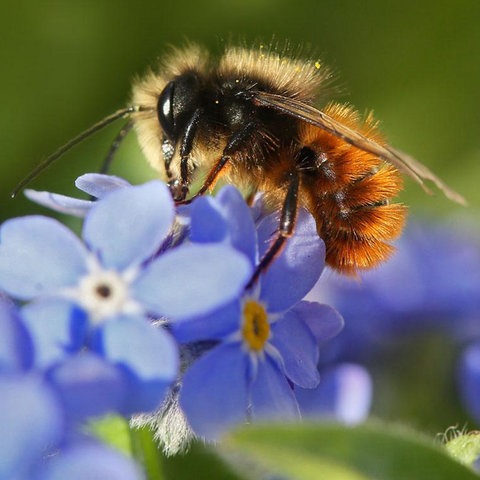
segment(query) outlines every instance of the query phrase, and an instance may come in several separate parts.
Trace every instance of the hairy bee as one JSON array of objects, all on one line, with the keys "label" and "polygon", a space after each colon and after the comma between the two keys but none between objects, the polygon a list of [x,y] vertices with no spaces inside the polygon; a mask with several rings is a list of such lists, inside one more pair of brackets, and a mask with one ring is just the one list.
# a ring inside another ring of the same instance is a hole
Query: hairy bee
[{"label": "hairy bee", "polygon": [[[120,141],[133,126],[137,132],[140,144],[150,164],[165,175],[177,203],[183,203],[210,190],[220,177],[238,186],[264,192],[270,205],[281,212],[277,234],[257,270],[254,280],[279,252],[287,239],[294,231],[298,207],[306,207],[315,218],[319,235],[326,243],[326,261],[333,268],[348,274],[373,267],[388,257],[392,250],[390,243],[402,230],[406,214],[406,206],[391,201],[402,188],[401,172],[411,176],[428,192],[423,180],[430,180],[452,200],[464,204],[464,199],[446,185],[425,166],[387,144],[371,115],[363,118],[351,107],[333,102],[319,109],[315,106],[326,87],[330,76],[329,71],[318,62],[293,59],[261,46],[254,48],[229,47],[217,60],[196,45],[176,50],[155,70],[134,82],[131,106],[114,113],[74,139],[51,156],[20,184],[17,191],[46,166],[79,141],[118,118],[128,117],[107,158],[111,159]],[[189,198],[191,184],[197,170],[208,172],[199,191]]]}]

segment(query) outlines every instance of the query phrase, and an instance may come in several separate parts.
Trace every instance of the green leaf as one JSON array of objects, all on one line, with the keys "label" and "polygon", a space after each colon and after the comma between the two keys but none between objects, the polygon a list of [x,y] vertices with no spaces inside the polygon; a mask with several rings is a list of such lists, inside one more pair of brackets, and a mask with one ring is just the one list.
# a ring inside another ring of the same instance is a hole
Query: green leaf
[{"label": "green leaf", "polygon": [[119,416],[109,415],[100,419],[93,421],[88,425],[87,430],[89,431],[95,436],[109,445],[119,450],[123,453],[129,456],[132,456],[132,448],[130,434],[130,430],[128,422],[125,418]]},{"label": "green leaf", "polygon": [[157,443],[153,438],[153,433],[147,427],[138,429],[130,427],[128,421],[123,417],[110,415],[90,423],[88,427],[88,431],[101,440],[111,446],[119,450],[123,453],[135,459],[145,472],[146,476],[149,480],[161,480],[165,479],[163,472],[163,455],[159,448]]},{"label": "green leaf", "polygon": [[131,428],[130,432],[133,454],[137,462],[143,467],[148,480],[164,480],[168,478],[164,473],[164,456],[158,444],[153,437],[153,432],[147,427],[141,428]]},{"label": "green leaf", "polygon": [[385,426],[379,423],[371,423],[360,426],[350,427],[322,423],[318,424],[254,426],[240,430],[228,437],[222,446],[226,452],[239,452],[249,455],[251,459],[279,474],[298,480],[326,479],[331,480],[427,480],[474,480],[479,478],[472,470],[454,460],[445,450],[420,434],[400,427]]},{"label": "green leaf", "polygon": [[166,457],[153,437],[153,433],[148,427],[138,428],[130,428],[127,421],[120,417],[109,416],[91,424],[90,429],[97,437],[135,459],[144,470],[148,480],[190,480],[194,478],[198,480],[244,480],[250,478],[237,473],[233,467],[221,457],[214,447],[206,446],[200,443],[193,443],[187,453]]},{"label": "green leaf", "polygon": [[164,467],[165,479],[172,480],[245,480],[252,477],[241,474],[224,460],[219,454],[214,447],[206,446],[200,443],[193,443],[187,453],[164,458]]}]

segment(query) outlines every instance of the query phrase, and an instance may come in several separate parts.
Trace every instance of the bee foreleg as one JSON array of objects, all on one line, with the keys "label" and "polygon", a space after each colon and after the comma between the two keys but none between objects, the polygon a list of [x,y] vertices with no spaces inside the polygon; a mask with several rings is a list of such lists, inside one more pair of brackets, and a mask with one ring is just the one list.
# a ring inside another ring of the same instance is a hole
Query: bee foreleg
[{"label": "bee foreleg", "polygon": [[183,203],[189,191],[190,183],[190,168],[189,163],[190,159],[190,155],[193,149],[194,141],[203,112],[203,108],[197,108],[190,119],[185,128],[180,146],[180,184],[176,181],[169,183],[176,204]]},{"label": "bee foreleg", "polygon": [[284,200],[278,230],[276,236],[270,245],[268,249],[257,266],[254,273],[247,286],[248,289],[253,286],[258,279],[261,273],[269,267],[271,263],[282,251],[288,238],[291,237],[295,229],[298,210],[298,196],[300,180],[299,173],[295,170],[288,174],[288,180],[287,193]]}]

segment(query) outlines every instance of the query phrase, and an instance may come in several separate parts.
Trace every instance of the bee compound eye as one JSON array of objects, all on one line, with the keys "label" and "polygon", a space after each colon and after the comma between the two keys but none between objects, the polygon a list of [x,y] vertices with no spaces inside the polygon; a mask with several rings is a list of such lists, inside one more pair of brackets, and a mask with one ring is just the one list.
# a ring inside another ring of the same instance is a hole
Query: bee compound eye
[{"label": "bee compound eye", "polygon": [[175,132],[174,109],[173,101],[175,88],[175,84],[173,81],[168,83],[161,93],[158,100],[157,107],[157,113],[160,124],[163,130],[167,137],[171,139],[175,139]]}]

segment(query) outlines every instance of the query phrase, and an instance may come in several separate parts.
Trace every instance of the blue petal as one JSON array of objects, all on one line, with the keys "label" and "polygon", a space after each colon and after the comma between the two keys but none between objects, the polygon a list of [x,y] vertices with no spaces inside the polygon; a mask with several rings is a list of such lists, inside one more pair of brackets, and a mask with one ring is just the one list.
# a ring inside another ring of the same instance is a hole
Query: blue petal
[{"label": "blue petal", "polygon": [[84,480],[88,479],[121,480],[146,480],[140,469],[132,460],[116,450],[110,448],[105,445],[96,444],[92,443],[70,446],[62,450],[61,454],[54,457],[49,463],[46,469],[40,477],[40,480]]},{"label": "blue petal", "polygon": [[109,194],[92,208],[84,223],[83,235],[86,242],[98,256],[106,268],[114,268],[121,271],[132,265],[137,265],[154,254],[158,249],[170,230],[174,217],[173,201],[167,187],[159,181],[152,181],[140,186],[123,188]]},{"label": "blue petal", "polygon": [[313,388],[318,385],[320,378],[317,367],[319,355],[318,344],[310,329],[294,312],[291,311],[286,313],[283,317],[272,325],[272,337],[270,341],[277,349],[280,353],[284,363],[285,373],[292,382],[304,388]]},{"label": "blue petal", "polygon": [[131,186],[131,184],[123,178],[111,175],[92,173],[87,173],[77,178],[75,182],[76,187],[81,190],[98,199],[105,197],[108,194],[116,190]]},{"label": "blue petal", "polygon": [[478,422],[480,422],[480,404],[479,400],[480,396],[480,341],[471,345],[464,351],[461,359],[458,378],[459,380],[459,385],[462,401],[466,409],[473,418]]},{"label": "blue petal", "polygon": [[31,366],[33,362],[33,347],[31,338],[24,324],[19,320],[15,311],[12,305],[8,304],[5,300],[0,299],[0,373],[25,370]]},{"label": "blue petal", "polygon": [[126,400],[128,390],[123,372],[100,357],[90,352],[84,352],[68,358],[58,366],[53,368],[49,374],[49,378],[61,397],[68,417],[72,421],[77,422],[111,413],[121,411]]},{"label": "blue petal", "polygon": [[3,432],[0,441],[1,454],[0,465],[0,479],[26,478],[30,478],[27,473],[32,464],[39,460],[45,452],[46,446],[53,445],[60,440],[63,432],[62,413],[58,402],[51,390],[34,377],[20,376],[11,377],[0,376],[0,432]]},{"label": "blue petal", "polygon": [[87,333],[88,321],[86,314],[70,302],[63,299],[51,298],[27,304],[21,311],[21,315],[29,329],[34,343],[35,353],[35,367],[45,369],[78,351],[83,347]]},{"label": "blue petal", "polygon": [[257,192],[254,196],[253,203],[250,208],[252,217],[257,225],[267,216],[271,215],[271,210],[266,206],[265,196],[263,192]]},{"label": "blue petal", "polygon": [[74,198],[59,194],[43,191],[39,191],[28,189],[23,192],[29,200],[58,212],[76,216],[83,218],[90,209],[94,203],[93,201]]},{"label": "blue petal", "polygon": [[180,404],[190,425],[195,433],[209,440],[217,440],[228,428],[245,421],[247,405],[247,383],[248,357],[242,352],[239,343],[233,344],[224,344],[214,348],[195,362],[185,373],[180,394]]},{"label": "blue petal", "polygon": [[355,424],[365,420],[368,415],[371,405],[373,385],[369,373],[364,367],[354,364],[341,364],[321,371],[321,380],[319,386],[314,389],[295,388],[295,393],[301,410],[302,416],[310,418],[325,418],[349,424]]},{"label": "blue petal", "polygon": [[240,192],[234,186],[228,185],[220,190],[215,199],[221,204],[224,216],[228,221],[228,225],[230,240],[232,245],[247,256],[253,265],[256,265],[258,255],[257,248],[257,239],[256,230],[251,211]]},{"label": "blue petal", "polygon": [[121,367],[126,373],[130,383],[129,388],[128,402],[123,409],[123,414],[129,414],[150,411],[158,407],[163,400],[168,387],[177,376],[179,363],[177,347],[170,335],[162,327],[155,327],[141,317],[122,317],[108,322],[99,330],[93,347],[102,354],[108,361]]},{"label": "blue petal", "polygon": [[311,302],[303,301],[293,307],[291,311],[295,313],[302,321],[306,323],[316,339],[317,343],[324,342],[336,336],[344,328],[344,321],[342,316],[333,308],[328,305]]},{"label": "blue petal", "polygon": [[[293,237],[288,240],[286,246],[281,254],[271,265],[261,279],[261,298],[268,306],[269,312],[280,312],[288,309],[301,300],[314,286],[323,270],[325,263],[325,246],[323,242],[318,236],[315,222],[312,216],[304,210],[299,210],[296,228]],[[259,241],[263,248],[268,244],[267,235],[277,231],[278,227],[270,216],[265,219],[259,228]]]},{"label": "blue petal", "polygon": [[132,286],[135,298],[157,315],[163,315],[175,320],[190,319],[194,317],[204,315],[234,300],[242,291],[252,272],[251,266],[246,257],[229,246],[221,244],[190,244],[168,251],[150,264],[146,268]]},{"label": "blue petal", "polygon": [[193,320],[179,321],[172,322],[170,326],[175,337],[180,343],[186,343],[203,340],[218,340],[226,337],[238,329],[240,324],[241,316],[241,307],[239,301],[235,301],[204,316],[195,317]]},{"label": "blue petal", "polygon": [[9,220],[3,224],[0,231],[1,238],[0,251],[0,287],[13,296],[23,300],[27,300],[39,295],[55,292],[60,288],[73,285],[77,282],[79,277],[86,273],[85,263],[86,257],[86,250],[78,238],[68,229],[56,220],[40,216],[28,216]]},{"label": "blue petal", "polygon": [[190,229],[190,241],[203,243],[208,242],[219,242],[224,241],[227,237],[227,223],[217,202],[212,197],[202,196],[194,201],[191,206],[190,212],[191,216]]},{"label": "blue petal", "polygon": [[252,417],[257,420],[279,420],[283,421],[300,419],[300,415],[297,403],[292,390],[284,374],[281,372],[276,363],[267,356],[264,361],[259,361],[256,377],[250,387],[250,393],[252,409]]}]

